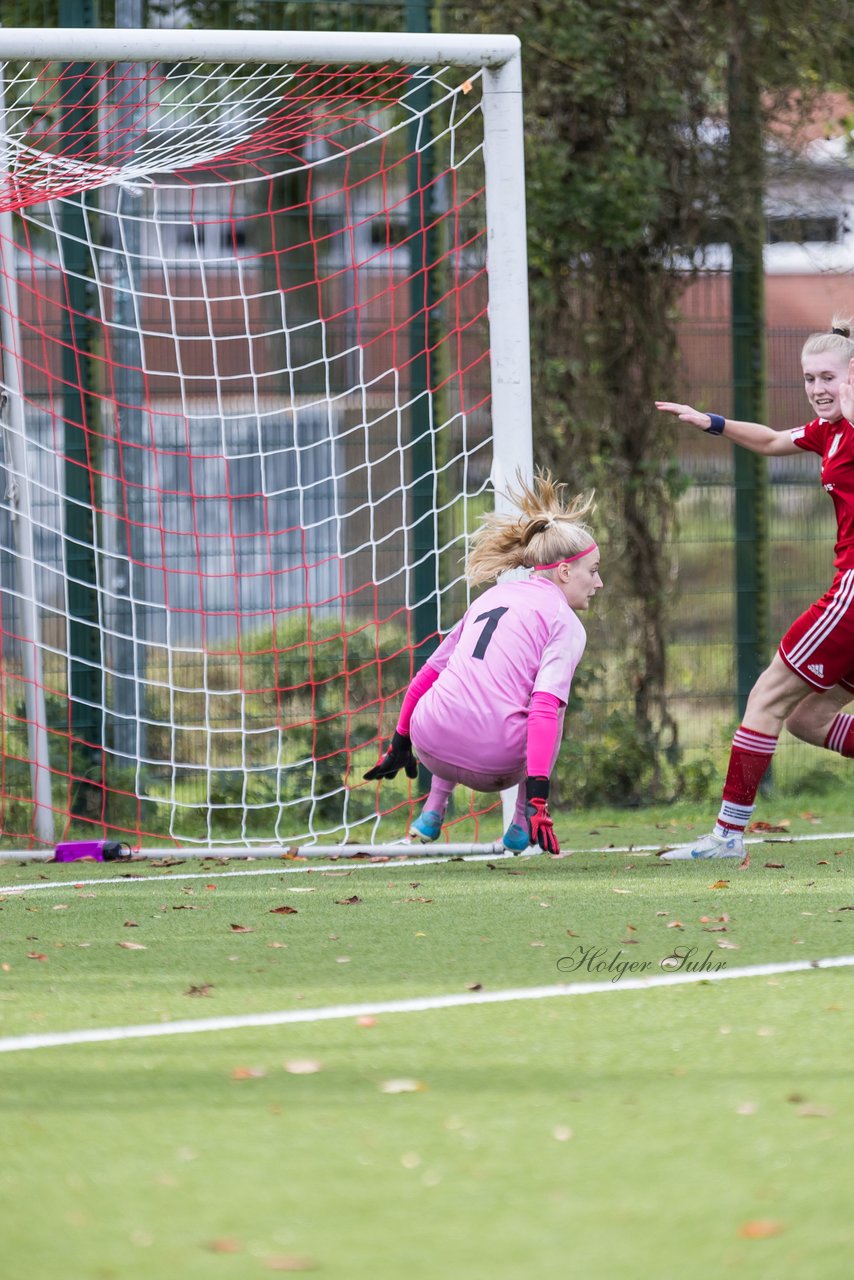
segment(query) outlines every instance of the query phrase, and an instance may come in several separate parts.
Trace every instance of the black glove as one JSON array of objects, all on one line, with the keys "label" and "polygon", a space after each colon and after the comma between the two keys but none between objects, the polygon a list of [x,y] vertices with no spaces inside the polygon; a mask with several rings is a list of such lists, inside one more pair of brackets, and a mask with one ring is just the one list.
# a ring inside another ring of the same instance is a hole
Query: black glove
[{"label": "black glove", "polygon": [[363,775],[365,780],[390,779],[395,777],[400,769],[404,769],[407,776],[414,780],[418,774],[418,765],[412,751],[411,740],[409,736],[395,731],[392,738],[391,744],[375,765]]},{"label": "black glove", "polygon": [[549,779],[542,777],[527,777],[526,782],[526,809],[530,842],[537,845],[546,852],[555,855],[561,851],[548,808]]}]

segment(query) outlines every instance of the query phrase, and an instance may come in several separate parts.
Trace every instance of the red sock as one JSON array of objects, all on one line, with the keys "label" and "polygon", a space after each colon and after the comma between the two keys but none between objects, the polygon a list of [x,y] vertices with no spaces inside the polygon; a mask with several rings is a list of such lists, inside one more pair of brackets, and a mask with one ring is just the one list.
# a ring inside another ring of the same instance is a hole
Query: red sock
[{"label": "red sock", "polygon": [[835,717],[824,743],[825,748],[837,752],[845,757],[854,757],[854,716],[840,712]]},{"label": "red sock", "polygon": [[776,737],[759,733],[741,726],[734,736],[729,763],[717,825],[719,835],[732,831],[744,831],[752,814],[759,785],[772,759],[778,741]]}]

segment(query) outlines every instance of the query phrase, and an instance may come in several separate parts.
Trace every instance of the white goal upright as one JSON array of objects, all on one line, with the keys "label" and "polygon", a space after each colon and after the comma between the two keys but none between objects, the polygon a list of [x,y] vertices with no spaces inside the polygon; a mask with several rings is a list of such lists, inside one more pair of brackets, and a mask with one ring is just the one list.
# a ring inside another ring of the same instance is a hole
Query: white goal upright
[{"label": "white goal upright", "polygon": [[[59,839],[116,838],[132,845],[208,849],[382,847],[403,837],[424,781],[362,782],[393,728],[406,684],[469,601],[461,568],[467,535],[517,471],[532,471],[520,51],[515,37],[161,31],[0,29],[0,469],[0,822],[6,847],[48,849]],[[489,799],[461,796],[445,834],[451,843],[482,843]]]}]

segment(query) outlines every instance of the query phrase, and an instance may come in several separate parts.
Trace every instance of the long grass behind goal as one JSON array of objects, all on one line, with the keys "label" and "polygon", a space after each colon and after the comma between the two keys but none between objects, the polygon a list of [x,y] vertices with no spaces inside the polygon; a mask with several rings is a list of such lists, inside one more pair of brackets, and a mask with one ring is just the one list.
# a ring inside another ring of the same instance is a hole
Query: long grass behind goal
[{"label": "long grass behind goal", "polygon": [[3,34],[0,230],[3,497],[0,506],[0,820],[6,845],[42,847],[68,834],[213,847],[304,841],[382,843],[402,836],[421,786],[399,779],[380,788],[361,781],[394,726],[402,690],[468,601],[461,567],[466,534],[509,475],[531,469],[519,48],[514,38],[314,36],[304,34],[7,30]]}]

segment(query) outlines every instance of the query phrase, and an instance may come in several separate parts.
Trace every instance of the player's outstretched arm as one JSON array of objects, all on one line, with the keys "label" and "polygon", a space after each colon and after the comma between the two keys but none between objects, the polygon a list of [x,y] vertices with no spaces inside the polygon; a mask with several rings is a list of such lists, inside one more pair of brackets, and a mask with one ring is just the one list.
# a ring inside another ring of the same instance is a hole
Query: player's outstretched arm
[{"label": "player's outstretched arm", "polygon": [[800,452],[798,446],[794,444],[788,431],[777,431],[763,424],[733,420],[717,414],[698,411],[689,405],[676,402],[656,401],[655,406],[659,411],[672,414],[682,421],[710,434],[721,435],[752,452],[767,456],[777,456],[794,455]]}]

